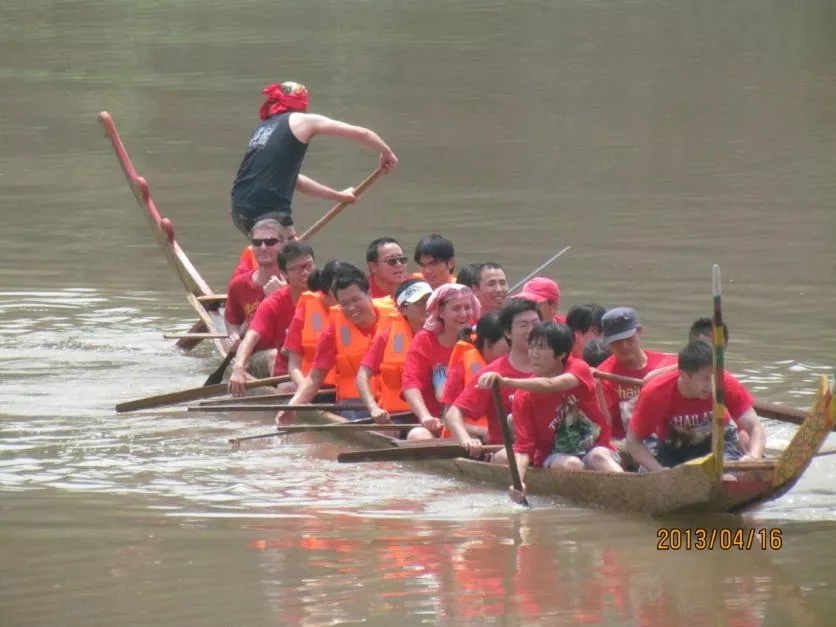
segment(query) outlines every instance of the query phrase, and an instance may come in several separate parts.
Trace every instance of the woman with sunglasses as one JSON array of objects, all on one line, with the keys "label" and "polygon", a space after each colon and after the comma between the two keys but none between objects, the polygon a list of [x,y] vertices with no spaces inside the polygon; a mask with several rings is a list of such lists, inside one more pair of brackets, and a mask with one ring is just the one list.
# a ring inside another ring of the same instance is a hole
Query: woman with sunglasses
[{"label": "woman with sunglasses", "polygon": [[407,265],[408,259],[397,241],[389,237],[382,237],[371,242],[367,250],[366,257],[370,287],[370,293],[373,298],[393,297],[397,288],[407,277]]},{"label": "woman with sunglasses", "polygon": [[455,345],[461,332],[472,324],[472,320],[479,317],[480,304],[470,288],[456,284],[446,284],[435,289],[427,302],[427,319],[422,330],[415,335],[408,350],[402,378],[402,393],[411,410],[422,425],[411,430],[408,435],[409,440],[433,439],[441,432],[441,399],[446,381],[448,364]]}]

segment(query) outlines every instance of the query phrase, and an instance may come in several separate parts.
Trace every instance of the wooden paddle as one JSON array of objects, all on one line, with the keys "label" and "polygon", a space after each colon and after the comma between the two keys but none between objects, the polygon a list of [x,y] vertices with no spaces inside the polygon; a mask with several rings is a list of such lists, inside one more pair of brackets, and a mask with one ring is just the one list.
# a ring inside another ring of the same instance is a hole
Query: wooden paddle
[{"label": "wooden paddle", "polygon": [[509,292],[509,296],[511,296],[522,289],[524,284],[539,274],[552,264],[564,254],[570,250],[572,246],[566,246],[561,250],[531,272],[512,286]]},{"label": "wooden paddle", "polygon": [[[202,401],[197,404],[206,407],[213,407],[240,404],[251,404],[255,405],[268,403],[272,403],[291,398],[296,392],[284,392],[278,393],[248,396],[240,398],[236,397],[232,398]],[[316,396],[324,395],[321,390]]]},{"label": "wooden paddle", "polygon": [[[778,404],[761,401],[756,401],[754,405],[754,409],[759,416],[772,419],[783,422],[800,425],[810,415],[806,411]],[[597,378],[604,380],[640,387],[644,384],[644,380],[635,378],[593,370],[593,375]],[[832,430],[836,432],[836,424]]]},{"label": "wooden paddle", "polygon": [[[144,398],[126,402],[116,405],[116,412],[121,413],[135,411],[202,399],[214,396],[219,396],[229,393],[226,383],[209,386],[203,386]],[[288,375],[253,380],[245,384],[246,389],[278,384],[291,380]]]},{"label": "wooden paddle", "polygon": [[[341,463],[396,461],[420,461],[438,459],[451,459],[468,456],[467,448],[455,443],[439,444],[434,440],[425,443],[417,442],[411,445],[379,449],[373,449],[340,453],[336,460]],[[501,449],[502,445],[490,445],[482,447],[482,451],[493,452]]]},{"label": "wooden paddle", "polygon": [[[318,232],[323,228],[351,203],[341,201],[310,227],[298,238],[301,240],[307,240]],[[382,168],[378,168],[355,188],[355,197],[357,198],[381,176],[386,172]]]},{"label": "wooden paddle", "polygon": [[[504,446],[508,460],[508,465],[514,489],[523,494],[523,487],[513,447],[513,435],[503,407],[499,382],[495,381],[492,387],[492,395],[495,408],[502,430]],[[526,497],[523,495],[520,504],[528,508],[531,507]]]},{"label": "wooden paddle", "polygon": [[289,405],[285,404],[271,403],[273,404],[236,404],[213,406],[202,406],[204,405],[190,406],[186,409],[190,412],[248,412],[271,411],[306,411],[310,410],[331,411],[335,411],[351,409],[355,410],[364,408],[358,405],[334,404],[318,404],[314,403]]},{"label": "wooden paddle", "polygon": [[353,422],[342,424],[310,425],[291,425],[279,428],[277,431],[238,438],[229,439],[229,443],[235,448],[239,447],[242,441],[258,439],[296,433],[311,432],[340,432],[363,431],[399,431],[402,429],[408,429],[421,426],[421,423],[389,424],[367,424],[369,423],[358,424]]}]

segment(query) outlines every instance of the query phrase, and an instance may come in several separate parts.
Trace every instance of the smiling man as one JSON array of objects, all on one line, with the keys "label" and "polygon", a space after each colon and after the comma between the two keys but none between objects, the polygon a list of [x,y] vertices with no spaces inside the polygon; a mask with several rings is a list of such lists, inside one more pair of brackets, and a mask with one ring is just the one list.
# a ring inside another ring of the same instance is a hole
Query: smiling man
[{"label": "smiling man", "polygon": [[369,275],[370,292],[371,298],[383,298],[388,296],[392,297],[398,287],[406,278],[408,257],[404,255],[402,248],[396,240],[390,237],[382,237],[371,242],[368,247],[366,257]]},{"label": "smiling man", "polygon": [[454,283],[457,279],[453,274],[455,270],[455,250],[452,242],[438,234],[431,234],[420,239],[416,246],[414,259],[420,271],[412,277],[426,280],[434,290],[447,283]]},{"label": "smiling man", "polygon": [[[479,276],[478,283],[473,290],[480,302],[482,315],[501,308],[507,299],[509,291],[507,279],[505,271],[499,264],[491,262],[481,264],[479,271]],[[528,298],[524,294],[520,296]]]},{"label": "smiling man", "polygon": [[[361,270],[347,263],[345,267],[335,279],[331,287],[332,293],[338,304],[331,309],[329,326],[323,331],[317,343],[314,360],[311,369],[290,401],[290,405],[310,402],[318,392],[329,370],[334,368],[336,379],[336,395],[338,401],[357,401],[358,407],[363,402],[356,385],[356,378],[362,361],[379,326],[394,309],[387,298],[373,301],[369,293],[369,282]],[[295,418],[295,412],[280,411],[276,416],[276,425],[290,424]],[[356,412],[343,412],[355,417],[362,417]],[[363,410],[363,414],[368,415],[368,411]]]}]

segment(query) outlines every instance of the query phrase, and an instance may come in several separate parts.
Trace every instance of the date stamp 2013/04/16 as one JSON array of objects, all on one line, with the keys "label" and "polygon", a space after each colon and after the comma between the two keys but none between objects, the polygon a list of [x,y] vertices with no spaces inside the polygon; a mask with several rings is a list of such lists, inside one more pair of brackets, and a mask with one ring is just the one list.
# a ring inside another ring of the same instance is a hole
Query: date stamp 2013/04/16
[{"label": "date stamp 2013/04/16", "polygon": [[697,551],[718,549],[723,551],[738,550],[747,550],[778,551],[783,547],[783,537],[781,528],[744,529],[740,528],[735,529],[722,527],[716,528],[698,528],[661,527],[657,532],[657,550],[664,551],[696,550]]}]

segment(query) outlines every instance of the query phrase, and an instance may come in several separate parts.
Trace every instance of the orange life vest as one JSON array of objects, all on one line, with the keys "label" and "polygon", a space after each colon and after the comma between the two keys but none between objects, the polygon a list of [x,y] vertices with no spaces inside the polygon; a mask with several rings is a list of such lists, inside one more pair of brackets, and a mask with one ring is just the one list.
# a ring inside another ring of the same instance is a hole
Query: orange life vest
[{"label": "orange life vest", "polygon": [[[303,326],[301,334],[302,356],[302,373],[307,376],[312,366],[315,354],[316,345],[321,334],[329,324],[329,310],[324,301],[324,296],[318,292],[305,291],[300,297],[297,306],[304,309]],[[323,385],[334,386],[336,379],[334,369],[328,372],[323,382]]]},{"label": "orange life vest", "polygon": [[244,264],[248,264],[253,271],[259,267],[257,262],[255,258],[254,252],[251,245],[247,245],[243,250],[239,258],[239,268]]},{"label": "orange life vest", "polygon": [[[464,379],[464,385],[467,385],[474,377],[486,364],[486,363],[479,351],[473,344],[465,341],[458,341],[454,347],[448,366],[448,372],[452,370],[458,363],[463,363]],[[465,423],[475,426],[487,428],[488,424],[487,416],[483,416],[476,418],[464,417]]]},{"label": "orange life vest", "polygon": [[409,411],[409,405],[401,396],[401,390],[402,376],[407,352],[413,337],[413,332],[407,320],[396,310],[387,317],[388,325],[390,330],[382,361],[379,368],[380,374],[380,406],[391,413]]},{"label": "orange life vest", "polygon": [[[356,378],[361,362],[367,351],[374,333],[366,336],[343,313],[341,307],[338,305],[331,308],[330,315],[335,327],[336,359],[335,368],[336,378],[337,400],[361,397],[356,385]],[[388,315],[393,311],[391,299],[382,298],[372,300],[377,317],[375,325],[376,330],[387,324]],[[374,397],[379,398],[380,390],[379,377],[375,376],[371,380]]]}]

